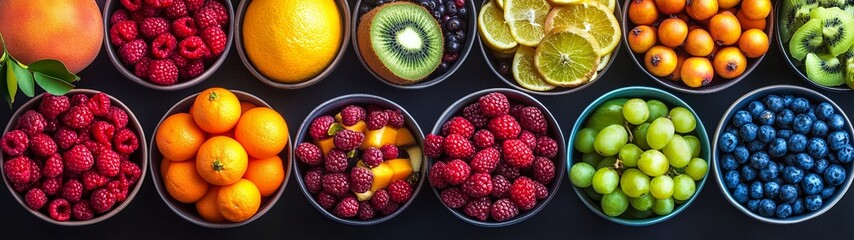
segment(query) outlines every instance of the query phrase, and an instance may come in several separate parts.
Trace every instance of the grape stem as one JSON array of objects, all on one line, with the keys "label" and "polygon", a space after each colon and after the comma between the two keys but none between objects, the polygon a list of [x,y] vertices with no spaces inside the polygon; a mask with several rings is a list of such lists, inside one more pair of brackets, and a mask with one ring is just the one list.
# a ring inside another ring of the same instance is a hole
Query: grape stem
[{"label": "grape stem", "polygon": [[623,161],[621,159],[617,158],[617,159],[613,165],[613,169],[617,171],[621,174],[624,166]]},{"label": "grape stem", "polygon": [[626,122],[628,121],[624,122],[624,126],[628,135],[628,141],[630,142],[634,142],[634,137],[628,122]]}]

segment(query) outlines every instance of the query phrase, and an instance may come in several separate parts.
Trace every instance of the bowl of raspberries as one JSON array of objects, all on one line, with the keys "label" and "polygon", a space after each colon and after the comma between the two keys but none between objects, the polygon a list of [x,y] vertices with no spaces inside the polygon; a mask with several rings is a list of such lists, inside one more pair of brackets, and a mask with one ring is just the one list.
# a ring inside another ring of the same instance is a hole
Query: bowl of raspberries
[{"label": "bowl of raspberries", "polygon": [[0,159],[4,181],[12,196],[35,216],[50,223],[67,226],[79,226],[92,224],[106,220],[124,209],[133,199],[140,188],[147,165],[145,148],[146,144],[143,130],[134,114],[120,101],[104,93],[91,90],[77,89],[59,97],[46,93],[32,99],[18,109],[6,126],[0,145],[2,152]]},{"label": "bowl of raspberries", "polygon": [[105,44],[111,62],[124,76],[146,87],[159,90],[179,90],[195,85],[211,76],[223,63],[231,47],[233,36],[233,7],[231,1],[217,0],[129,0],[113,1],[107,1],[104,8]]},{"label": "bowl of raspberries", "polygon": [[451,105],[438,120],[431,133],[426,136],[424,142],[424,152],[429,164],[428,178],[435,194],[452,214],[469,223],[485,227],[502,227],[521,222],[535,215],[551,200],[558,188],[565,171],[566,155],[564,138],[558,124],[550,112],[538,100],[520,91],[508,89],[486,89],[466,96]]},{"label": "bowl of raspberries", "polygon": [[340,223],[359,226],[373,225],[384,222],[395,217],[411,204],[420,190],[426,177],[422,151],[423,134],[413,117],[400,106],[382,97],[364,94],[352,94],[335,98],[321,104],[310,113],[302,124],[296,136],[294,155],[298,162],[294,166],[300,188],[315,208],[326,216]]}]

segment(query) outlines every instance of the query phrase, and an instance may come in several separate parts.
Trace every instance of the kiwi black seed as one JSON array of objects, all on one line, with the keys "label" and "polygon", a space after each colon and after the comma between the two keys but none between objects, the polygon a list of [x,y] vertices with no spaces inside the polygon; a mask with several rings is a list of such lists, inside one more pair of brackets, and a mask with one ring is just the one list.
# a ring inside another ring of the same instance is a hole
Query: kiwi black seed
[{"label": "kiwi black seed", "polygon": [[810,53],[806,55],[805,63],[805,67],[808,78],[817,84],[825,86],[838,86],[845,83],[844,79],[847,66],[842,64],[839,59],[831,55],[823,54]]},{"label": "kiwi black seed", "polygon": [[822,19],[811,19],[798,29],[794,34],[789,44],[789,50],[791,57],[800,61],[804,59],[808,53],[813,53],[818,51],[823,45],[822,23]]},{"label": "kiwi black seed", "polygon": [[781,0],[784,1],[781,9],[779,29],[782,41],[784,42],[788,42],[796,30],[809,20],[810,16],[809,17],[810,10],[818,6],[818,0]]},{"label": "kiwi black seed", "polygon": [[811,10],[810,15],[811,19],[821,19],[823,22],[822,35],[823,33],[823,42],[833,56],[837,56],[847,51],[852,44],[854,44],[854,18],[846,12],[837,7],[829,8],[824,8],[820,7],[815,9]]}]

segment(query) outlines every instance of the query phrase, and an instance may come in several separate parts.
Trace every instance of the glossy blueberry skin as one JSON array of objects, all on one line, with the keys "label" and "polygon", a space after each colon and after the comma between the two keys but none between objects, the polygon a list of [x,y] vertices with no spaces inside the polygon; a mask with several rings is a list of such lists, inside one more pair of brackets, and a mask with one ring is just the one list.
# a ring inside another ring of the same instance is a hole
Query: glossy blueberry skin
[{"label": "glossy blueberry skin", "polygon": [[824,174],[825,171],[828,167],[830,163],[825,159],[820,159],[816,160],[813,168],[812,171],[818,174]]},{"label": "glossy blueberry skin", "polygon": [[816,211],[820,209],[823,204],[822,198],[820,196],[816,195],[811,195],[813,196],[808,196],[804,199],[804,203],[806,210],[811,211]]},{"label": "glossy blueberry skin", "polygon": [[830,103],[826,102],[821,102],[823,103],[818,104],[815,109],[815,114],[818,120],[826,120],[829,116],[834,114],[834,109],[832,105]]},{"label": "glossy blueberry skin", "polygon": [[758,199],[763,197],[763,186],[761,182],[756,181],[752,183],[749,187],[749,197],[752,199]]},{"label": "glossy blueberry skin", "polygon": [[804,134],[808,134],[810,132],[813,122],[813,121],[808,115],[804,114],[799,114],[794,117],[794,119],[792,125],[792,129],[794,133]]},{"label": "glossy blueberry skin", "polygon": [[800,185],[802,190],[804,194],[808,195],[812,195],[819,194],[824,189],[824,185],[822,180],[820,176],[814,173],[810,173],[805,176]]},{"label": "glossy blueberry skin", "polygon": [[779,192],[779,197],[781,201],[788,203],[792,203],[797,198],[798,192],[797,188],[793,185],[787,184],[782,186],[781,185]]},{"label": "glossy blueberry skin", "polygon": [[755,169],[759,170],[764,169],[769,165],[770,159],[770,158],[767,153],[763,152],[756,152],[751,155],[750,160],[750,166]]},{"label": "glossy blueberry skin", "polygon": [[843,129],[845,122],[843,117],[839,114],[833,114],[828,117],[826,121],[830,130],[833,131],[838,131]]},{"label": "glossy blueberry skin", "polygon": [[776,118],[776,116],[773,112],[769,110],[765,110],[760,113],[758,120],[759,123],[763,125],[773,125]]},{"label": "glossy blueberry skin", "polygon": [[760,201],[757,213],[762,216],[767,217],[771,217],[775,214],[776,208],[776,204],[773,200],[769,199],[764,199]]},{"label": "glossy blueberry skin", "polygon": [[788,151],[787,143],[785,139],[781,138],[776,138],[769,144],[768,151],[769,156],[772,157],[777,158],[785,156],[785,155]]},{"label": "glossy blueberry skin", "polygon": [[768,109],[775,112],[779,111],[784,108],[784,102],[783,98],[777,95],[771,94],[766,96],[763,100],[764,103],[767,108]]},{"label": "glossy blueberry skin", "polygon": [[812,169],[815,163],[814,158],[809,155],[804,153],[801,153],[796,155],[795,160],[795,166],[803,170],[808,170]]},{"label": "glossy blueberry skin", "polygon": [[738,145],[734,150],[732,155],[733,155],[739,164],[743,164],[747,162],[750,156],[750,152],[747,147],[746,147],[742,145]]},{"label": "glossy blueberry skin", "polygon": [[758,140],[755,140],[747,143],[747,147],[750,152],[755,152],[764,151],[767,144],[763,142]]},{"label": "glossy blueberry skin", "polygon": [[731,152],[735,149],[738,144],[739,141],[737,136],[731,133],[725,133],[721,135],[719,142],[719,146],[720,150],[726,153],[730,153]]},{"label": "glossy blueberry skin", "polygon": [[758,170],[757,170],[753,168],[748,165],[742,165],[741,171],[740,172],[742,177],[744,181],[752,181],[756,178],[758,174]]},{"label": "glossy blueberry skin", "polygon": [[808,143],[806,152],[811,156],[816,159],[823,158],[828,155],[828,148],[827,144],[824,139],[820,138],[811,138]]},{"label": "glossy blueberry skin", "polygon": [[737,128],[732,125],[727,125],[725,128],[724,133],[729,133],[737,136],[738,134],[738,128]]},{"label": "glossy blueberry skin", "polygon": [[758,199],[752,199],[747,202],[747,206],[748,210],[754,212],[758,211],[758,207],[760,200]]},{"label": "glossy blueberry skin", "polygon": [[752,123],[747,123],[739,128],[739,135],[743,141],[748,142],[752,141],[756,139],[758,134],[758,126]]},{"label": "glossy blueberry skin", "polygon": [[779,173],[778,165],[773,163],[770,163],[766,168],[759,170],[759,178],[763,181],[772,181],[776,178],[778,177]]},{"label": "glossy blueberry skin", "polygon": [[749,112],[742,110],[736,112],[732,119],[732,123],[734,127],[738,128],[744,125],[744,124],[751,123],[753,118],[751,114]]},{"label": "glossy blueberry skin", "polygon": [[847,145],[846,145],[837,151],[836,157],[839,162],[844,163],[848,163],[852,162],[853,159],[854,161],[854,146],[853,148],[851,144]]},{"label": "glossy blueberry skin", "polygon": [[794,166],[786,166],[782,173],[782,177],[785,182],[792,184],[796,184],[800,182],[803,178],[804,177],[804,173],[801,169]]},{"label": "glossy blueberry skin", "polygon": [[831,186],[827,186],[821,191],[820,195],[823,199],[828,200],[835,194],[836,190],[836,188]]},{"label": "glossy blueberry skin", "polygon": [[739,171],[735,170],[732,170],[725,173],[724,182],[727,188],[730,189],[734,189],[740,182],[740,175]]},{"label": "glossy blueberry skin", "polygon": [[793,153],[800,153],[805,151],[807,144],[808,139],[807,139],[805,135],[795,133],[789,138],[787,142],[789,151]]},{"label": "glossy blueberry skin", "polygon": [[792,215],[792,209],[791,205],[787,203],[783,203],[783,204],[778,205],[775,212],[775,217],[782,219],[788,218],[788,217]]},{"label": "glossy blueberry skin", "polygon": [[831,186],[839,186],[844,182],[846,177],[846,173],[844,168],[837,164],[832,164],[824,171],[824,179],[827,184]]},{"label": "glossy blueberry skin", "polygon": [[780,189],[780,185],[775,182],[771,181],[770,182],[766,182],[763,187],[764,192],[764,196],[767,198],[773,198],[778,196],[779,194]]},{"label": "glossy blueberry skin", "polygon": [[792,131],[790,130],[784,129],[777,130],[776,137],[780,138],[787,139],[792,136]]},{"label": "glossy blueberry skin", "polygon": [[762,125],[759,129],[757,138],[760,141],[767,143],[771,142],[776,136],[776,132],[774,128],[768,125]]},{"label": "glossy blueberry skin", "polygon": [[739,183],[733,192],[733,197],[737,202],[742,204],[746,203],[749,199],[748,191],[749,191],[748,187],[747,185],[743,183]]},{"label": "glossy blueberry skin", "polygon": [[789,153],[784,156],[783,161],[786,165],[795,165],[797,160],[797,154],[791,153]]},{"label": "glossy blueberry skin", "polygon": [[810,110],[809,102],[807,99],[800,97],[794,99],[790,107],[794,113],[805,113]]},{"label": "glossy blueberry skin", "polygon": [[795,113],[788,109],[783,109],[782,111],[778,112],[777,111],[776,117],[775,124],[778,128],[783,129],[790,129],[795,115]]},{"label": "glossy blueberry skin", "polygon": [[797,215],[801,214],[805,212],[804,200],[799,198],[791,204],[793,212],[793,214]]},{"label": "glossy blueberry skin", "polygon": [[811,128],[810,133],[813,137],[825,137],[828,133],[829,129],[827,125],[824,121],[819,121],[814,122]]},{"label": "glossy blueberry skin", "polygon": [[732,154],[726,154],[721,160],[721,168],[725,170],[736,170],[739,165],[739,164],[736,159]]},{"label": "glossy blueberry skin", "polygon": [[753,117],[758,117],[761,112],[765,110],[765,106],[762,102],[758,101],[751,101],[753,102],[749,103],[746,109]]},{"label": "glossy blueberry skin", "polygon": [[826,136],[827,144],[830,150],[837,151],[846,145],[849,144],[850,138],[849,134],[847,132],[843,131],[834,131],[830,133]]},{"label": "glossy blueberry skin", "polygon": [[783,96],[784,106],[785,108],[789,108],[791,105],[795,97],[792,95],[785,95]]}]

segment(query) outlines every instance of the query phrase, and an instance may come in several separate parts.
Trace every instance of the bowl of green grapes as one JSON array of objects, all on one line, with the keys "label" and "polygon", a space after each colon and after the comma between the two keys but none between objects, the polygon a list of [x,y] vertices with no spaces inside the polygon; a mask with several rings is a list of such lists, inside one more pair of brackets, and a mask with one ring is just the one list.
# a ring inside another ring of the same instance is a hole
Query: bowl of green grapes
[{"label": "bowl of green grapes", "polygon": [[568,156],[568,173],[576,194],[588,208],[596,214],[615,223],[631,226],[642,226],[655,224],[669,219],[683,211],[694,201],[706,182],[711,154],[708,136],[704,126],[697,114],[684,101],[665,91],[647,87],[626,87],[611,91],[592,102],[576,120],[567,148],[572,150]]}]

